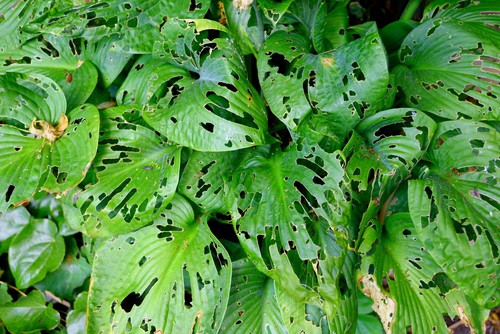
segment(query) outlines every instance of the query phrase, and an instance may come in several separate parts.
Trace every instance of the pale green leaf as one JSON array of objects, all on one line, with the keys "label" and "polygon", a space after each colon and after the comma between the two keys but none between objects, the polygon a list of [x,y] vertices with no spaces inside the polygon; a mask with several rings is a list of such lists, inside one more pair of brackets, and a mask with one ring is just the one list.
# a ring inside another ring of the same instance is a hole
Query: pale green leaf
[{"label": "pale green leaf", "polygon": [[231,268],[229,257],[225,250],[211,233],[206,223],[206,215],[196,220],[190,204],[184,199],[178,196],[153,224],[131,233],[118,236],[104,242],[98,250],[95,257],[89,296],[88,331],[93,332],[103,331],[117,333],[161,330],[167,333],[217,332],[222,322],[229,295]]},{"label": "pale green leaf", "polygon": [[86,318],[87,304],[88,294],[86,291],[81,293],[77,296],[75,300],[73,309],[68,313],[66,320],[66,325],[68,334],[87,334],[86,327]]}]

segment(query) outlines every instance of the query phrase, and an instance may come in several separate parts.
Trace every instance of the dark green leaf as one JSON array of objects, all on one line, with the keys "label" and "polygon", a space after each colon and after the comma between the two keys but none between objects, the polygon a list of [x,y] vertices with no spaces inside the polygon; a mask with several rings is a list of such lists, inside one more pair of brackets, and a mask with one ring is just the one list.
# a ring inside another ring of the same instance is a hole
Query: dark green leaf
[{"label": "dark green leaf", "polygon": [[87,334],[86,327],[86,320],[87,304],[88,292],[81,292],[77,297],[74,303],[73,311],[72,309],[68,314],[66,320],[66,325],[68,334]]},{"label": "dark green leaf", "polygon": [[73,293],[75,289],[81,286],[90,275],[91,271],[91,267],[85,258],[82,257],[74,239],[68,239],[68,247],[64,260],[57,270],[48,274],[43,280],[35,284],[35,287],[41,290],[48,290],[55,294],[58,297],[68,300],[73,299]]},{"label": "dark green leaf", "polygon": [[16,282],[17,287],[23,289],[43,279],[47,273],[53,271],[58,268],[63,259],[65,251],[65,247],[63,238],[57,234],[57,228],[55,223],[47,219],[40,220],[33,220],[22,229],[13,240],[9,249],[9,265]]},{"label": "dark green leaf", "polygon": [[5,324],[10,333],[14,334],[30,332],[34,332],[42,330],[46,330],[55,328],[59,322],[60,318],[59,313],[51,307],[53,305],[46,306],[44,294],[34,289],[27,297],[21,297],[18,301],[0,306],[0,318]]}]

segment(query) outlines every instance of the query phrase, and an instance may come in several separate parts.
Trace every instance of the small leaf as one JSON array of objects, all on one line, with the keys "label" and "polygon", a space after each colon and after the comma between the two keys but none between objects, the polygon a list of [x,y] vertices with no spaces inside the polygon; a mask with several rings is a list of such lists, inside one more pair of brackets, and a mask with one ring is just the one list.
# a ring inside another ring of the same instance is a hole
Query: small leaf
[{"label": "small leaf", "polygon": [[65,247],[63,238],[57,234],[57,228],[55,223],[47,219],[37,220],[30,221],[13,240],[9,249],[9,265],[16,282],[16,286],[21,289],[26,288],[43,279],[47,273],[53,271],[59,267],[64,257]]},{"label": "small leaf", "polygon": [[86,320],[87,304],[88,294],[86,291],[79,294],[76,298],[74,304],[73,310],[70,311],[67,316],[66,321],[67,330],[68,334],[87,334],[86,327]]},{"label": "small leaf", "polygon": [[189,203],[181,197],[176,197],[167,210],[151,225],[134,232],[114,237],[103,242],[96,252],[89,295],[88,332],[106,331],[120,333],[158,330],[165,333],[217,332],[221,324],[229,296],[231,265],[228,254],[209,230],[204,215],[197,221]]},{"label": "small leaf", "polygon": [[59,322],[60,319],[59,312],[53,309],[51,304],[46,307],[45,297],[40,291],[34,290],[27,295],[29,296],[21,297],[18,301],[5,304],[0,306],[0,318],[5,324],[10,333],[14,334],[30,332],[34,332],[42,330],[49,330],[55,328]]}]

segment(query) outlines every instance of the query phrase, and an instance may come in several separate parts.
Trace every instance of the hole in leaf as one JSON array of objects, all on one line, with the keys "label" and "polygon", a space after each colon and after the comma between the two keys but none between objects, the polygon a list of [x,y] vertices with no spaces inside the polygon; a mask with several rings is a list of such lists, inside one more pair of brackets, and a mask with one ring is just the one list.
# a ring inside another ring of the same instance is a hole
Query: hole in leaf
[{"label": "hole in leaf", "polygon": [[157,282],[158,278],[155,277],[149,284],[142,294],[139,294],[135,292],[132,292],[124,298],[120,305],[123,310],[128,313],[131,311],[134,306],[140,306],[152,288]]}]

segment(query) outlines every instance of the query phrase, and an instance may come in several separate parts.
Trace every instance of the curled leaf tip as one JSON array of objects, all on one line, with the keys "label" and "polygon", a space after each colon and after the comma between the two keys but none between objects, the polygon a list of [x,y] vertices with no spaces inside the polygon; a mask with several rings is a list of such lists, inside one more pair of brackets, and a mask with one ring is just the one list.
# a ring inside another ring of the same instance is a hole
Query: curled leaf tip
[{"label": "curled leaf tip", "polygon": [[29,131],[36,137],[41,138],[45,138],[52,142],[56,141],[59,138],[63,135],[68,126],[68,119],[65,114],[61,114],[58,125],[54,127],[53,125],[43,120],[38,120],[34,118],[29,127]]}]

